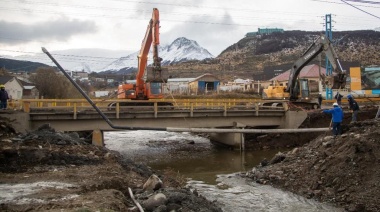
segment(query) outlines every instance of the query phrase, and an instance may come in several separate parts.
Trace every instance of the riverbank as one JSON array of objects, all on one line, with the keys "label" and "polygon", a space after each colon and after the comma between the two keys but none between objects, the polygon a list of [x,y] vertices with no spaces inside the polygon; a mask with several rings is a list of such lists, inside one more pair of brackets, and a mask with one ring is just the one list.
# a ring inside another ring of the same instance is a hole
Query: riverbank
[{"label": "riverbank", "polygon": [[[132,197],[147,211],[169,211],[173,210],[182,211],[222,211],[215,205],[196,193],[184,188],[185,181],[174,173],[156,173],[148,167],[142,164],[137,164],[123,157],[117,152],[101,147],[90,145],[75,133],[68,134],[57,132],[48,126],[43,126],[39,130],[23,135],[16,135],[13,129],[8,125],[6,120],[2,120],[0,124],[1,137],[0,142],[0,211],[139,211]],[[153,190],[143,188],[145,183],[153,174],[157,175],[162,182],[162,187]],[[160,201],[154,201],[151,197],[159,197]],[[133,195],[129,194],[129,189],[133,190]]]},{"label": "riverbank", "polygon": [[[330,134],[323,134],[302,146],[295,148],[288,152],[279,153],[272,159],[265,160],[257,167],[246,173],[246,176],[262,184],[272,185],[272,186],[323,202],[331,203],[348,211],[380,211],[380,159],[380,119],[369,119],[365,120],[365,111],[362,111],[361,121],[354,123],[344,125],[344,134],[334,139]],[[376,110],[370,110],[368,114],[370,118],[376,116]],[[346,117],[345,121],[350,118]]]}]

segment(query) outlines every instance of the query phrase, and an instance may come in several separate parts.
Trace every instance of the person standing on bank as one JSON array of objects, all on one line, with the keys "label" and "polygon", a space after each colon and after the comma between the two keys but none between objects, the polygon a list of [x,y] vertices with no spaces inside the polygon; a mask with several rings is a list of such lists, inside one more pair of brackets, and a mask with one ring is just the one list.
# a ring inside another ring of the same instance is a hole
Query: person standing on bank
[{"label": "person standing on bank", "polygon": [[332,119],[333,127],[332,131],[334,136],[334,138],[342,133],[341,124],[343,120],[343,112],[342,108],[337,104],[339,103],[334,103],[333,106],[333,108],[328,110],[323,110],[322,113],[331,114],[332,114]]},{"label": "person standing on bank", "polygon": [[318,99],[319,108],[321,108],[322,100],[323,100],[321,92],[320,94],[319,92]]},{"label": "person standing on bank", "polygon": [[7,102],[9,98],[9,96],[6,90],[5,91],[5,87],[4,85],[0,85],[0,109],[5,110],[7,107]]},{"label": "person standing on bank", "polygon": [[351,113],[352,113],[352,118],[351,122],[356,122],[357,120],[357,115],[359,110],[359,106],[357,102],[354,100],[352,95],[350,93],[347,97]]},{"label": "person standing on bank", "polygon": [[341,106],[341,102],[343,95],[341,95],[338,91],[336,95],[335,94],[335,98],[336,100],[338,105]]}]

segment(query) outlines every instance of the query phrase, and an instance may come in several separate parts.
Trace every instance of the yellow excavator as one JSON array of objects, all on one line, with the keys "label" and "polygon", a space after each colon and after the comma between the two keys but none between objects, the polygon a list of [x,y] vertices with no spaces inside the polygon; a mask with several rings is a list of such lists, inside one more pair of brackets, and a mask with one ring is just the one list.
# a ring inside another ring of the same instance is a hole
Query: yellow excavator
[{"label": "yellow excavator", "polygon": [[342,68],[339,61],[336,53],[329,39],[324,35],[320,35],[313,43],[302,55],[293,65],[291,69],[287,86],[281,86],[278,82],[274,82],[274,85],[270,86],[263,90],[262,98],[270,100],[278,100],[280,99],[285,100],[289,100],[293,105],[298,106],[304,108],[317,109],[319,106],[316,100],[311,99],[308,79],[302,79],[298,78],[299,75],[303,67],[307,65],[308,63],[322,52],[324,52],[331,64],[336,75],[326,76],[324,79],[325,86],[332,89],[344,88],[346,83],[346,77],[345,72]]}]

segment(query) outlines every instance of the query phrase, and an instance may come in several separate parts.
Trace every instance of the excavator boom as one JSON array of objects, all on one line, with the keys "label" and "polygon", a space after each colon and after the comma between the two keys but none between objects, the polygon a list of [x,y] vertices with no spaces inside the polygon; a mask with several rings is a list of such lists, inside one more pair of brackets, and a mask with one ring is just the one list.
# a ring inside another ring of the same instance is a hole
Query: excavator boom
[{"label": "excavator boom", "polygon": [[326,36],[322,35],[304,52],[304,53],[293,65],[290,72],[288,84],[286,91],[290,93],[290,99],[297,99],[297,87],[296,82],[302,68],[322,52],[324,52],[329,60],[333,68],[334,72],[338,72],[338,76],[333,83],[328,86],[341,88],[345,86],[345,72],[342,68],[340,64],[336,53],[329,39]]},{"label": "excavator boom", "polygon": [[[154,98],[163,98],[162,91],[162,83],[167,81],[168,74],[166,68],[165,70],[161,68],[161,63],[162,59],[158,55],[158,47],[160,43],[159,36],[159,22],[159,12],[157,8],[153,8],[152,16],[150,20],[143,40],[141,46],[138,56],[138,62],[136,78],[136,84],[125,84],[119,85],[118,92],[118,98],[125,99],[133,99],[146,100]],[[147,67],[148,56],[150,49],[152,45],[153,59],[153,63],[152,67]]]}]

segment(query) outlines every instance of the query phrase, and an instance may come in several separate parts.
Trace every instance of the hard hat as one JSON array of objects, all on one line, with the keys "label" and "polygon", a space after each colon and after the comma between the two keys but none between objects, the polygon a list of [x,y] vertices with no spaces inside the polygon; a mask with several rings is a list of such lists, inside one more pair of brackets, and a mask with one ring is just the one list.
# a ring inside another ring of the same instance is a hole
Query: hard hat
[{"label": "hard hat", "polygon": [[347,94],[347,97],[348,99],[353,97],[352,96],[350,93],[348,96]]},{"label": "hard hat", "polygon": [[333,103],[334,108],[335,106],[339,106],[338,103]]},{"label": "hard hat", "polygon": [[0,88],[4,88],[6,87],[2,84],[1,83]]},{"label": "hard hat", "polygon": [[320,92],[319,94],[321,94]]}]

